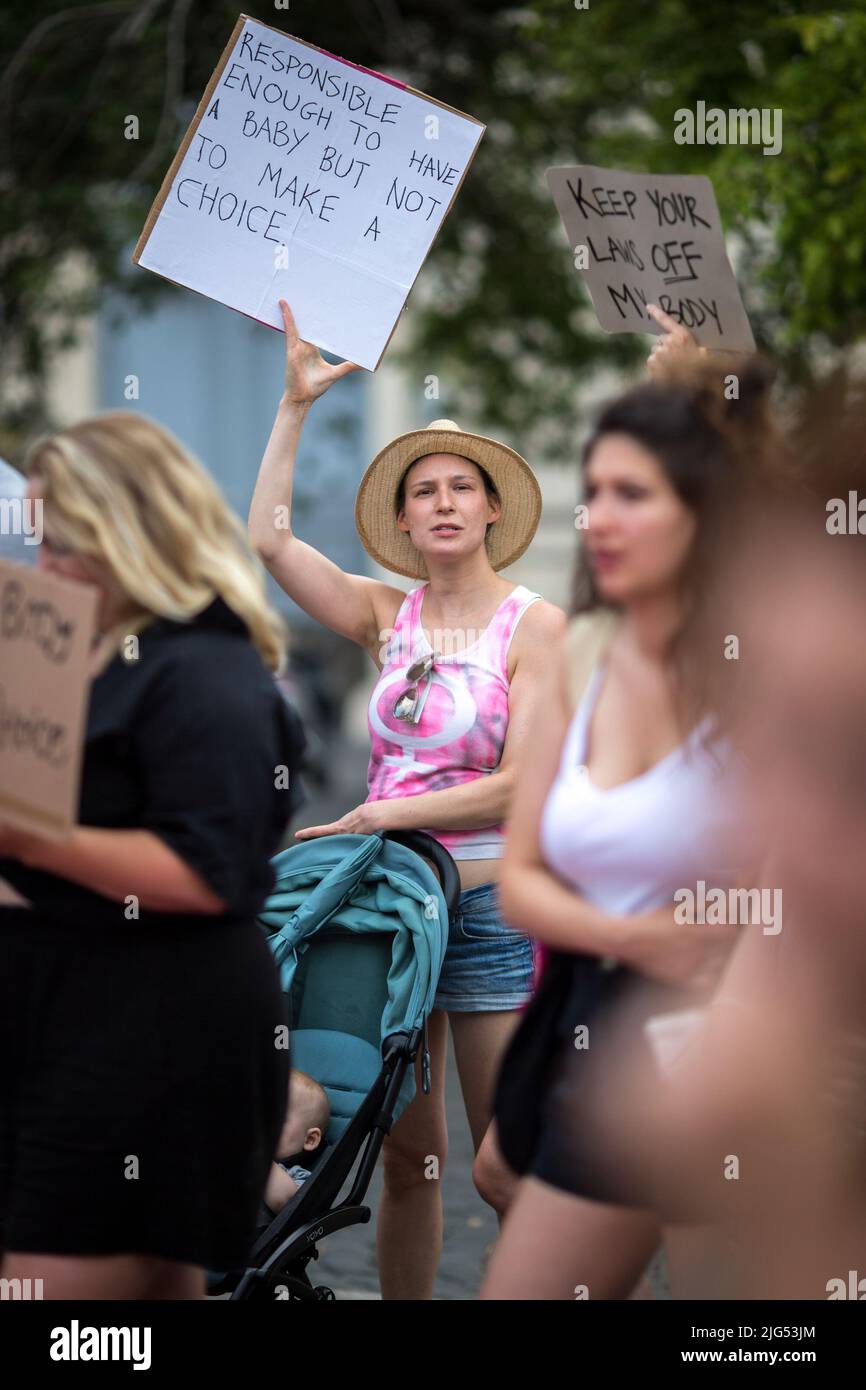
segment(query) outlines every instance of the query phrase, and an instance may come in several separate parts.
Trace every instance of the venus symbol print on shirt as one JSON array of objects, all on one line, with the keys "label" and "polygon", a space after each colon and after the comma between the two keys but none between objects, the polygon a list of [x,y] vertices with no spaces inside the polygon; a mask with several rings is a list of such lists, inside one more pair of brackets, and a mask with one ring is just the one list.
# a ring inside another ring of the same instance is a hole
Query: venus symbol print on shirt
[{"label": "venus symbol print on shirt", "polygon": [[424,732],[419,732],[421,726],[398,720],[393,714],[394,696],[389,694],[395,686],[406,687],[406,670],[389,673],[378,683],[370,701],[369,714],[371,725],[382,738],[402,749],[401,755],[384,754],[382,762],[398,769],[397,780],[402,780],[409,772],[435,772],[437,764],[422,761],[415,755],[425,749],[440,748],[462,737],[472,728],[478,718],[478,709],[471,691],[462,680],[434,668],[427,678],[428,684],[422,713]]}]

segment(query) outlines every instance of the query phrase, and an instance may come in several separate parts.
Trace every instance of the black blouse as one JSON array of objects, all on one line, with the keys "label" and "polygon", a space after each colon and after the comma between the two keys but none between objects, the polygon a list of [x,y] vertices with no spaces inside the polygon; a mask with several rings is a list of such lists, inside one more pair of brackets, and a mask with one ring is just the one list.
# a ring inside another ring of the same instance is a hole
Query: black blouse
[{"label": "black blouse", "polygon": [[[140,633],[137,660],[116,656],[91,684],[78,821],[82,826],[149,830],[170,846],[226,903],[226,912],[214,920],[254,917],[275,882],[269,859],[276,852],[288,820],[303,800],[297,776],[305,743],[300,721],[284,700],[253,645],[243,621],[219,598],[188,623],[159,619]],[[0,858],[0,872],[45,920],[109,926],[126,922],[125,904],[14,860]],[[171,915],[141,908],[137,921],[168,922]],[[210,920],[206,914],[194,914],[201,926]]]}]

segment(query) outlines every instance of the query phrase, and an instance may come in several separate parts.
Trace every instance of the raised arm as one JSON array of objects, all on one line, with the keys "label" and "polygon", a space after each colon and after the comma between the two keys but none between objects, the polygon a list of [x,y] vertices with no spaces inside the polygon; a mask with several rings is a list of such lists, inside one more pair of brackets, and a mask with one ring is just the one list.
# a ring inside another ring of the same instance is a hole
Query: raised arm
[{"label": "raised arm", "polygon": [[654,379],[663,380],[669,366],[674,362],[690,357],[707,357],[711,354],[713,360],[721,370],[735,371],[738,366],[746,361],[752,354],[716,348],[709,350],[699,345],[691,332],[654,304],[647,304],[647,312],[662,329],[662,335],[656,338],[647,359],[647,371]]},{"label": "raised arm", "polygon": [[322,395],[333,383],[358,368],[353,364],[330,365],[314,346],[300,339],[289,305],[281,300],[286,342],[286,384],[259,471],[248,518],[251,543],[282,589],[316,620],[341,635],[355,641],[376,656],[382,628],[387,626],[403,597],[401,590],[365,576],[347,574],[328,558],[293,534],[291,523],[293,472],[302,426],[313,401]]}]

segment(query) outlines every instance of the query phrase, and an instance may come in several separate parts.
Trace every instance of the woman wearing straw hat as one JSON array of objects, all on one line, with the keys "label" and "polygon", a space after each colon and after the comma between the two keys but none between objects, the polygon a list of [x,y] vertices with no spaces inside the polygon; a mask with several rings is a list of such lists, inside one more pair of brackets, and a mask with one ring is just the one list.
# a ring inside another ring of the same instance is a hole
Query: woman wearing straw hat
[{"label": "woman wearing straw hat", "polygon": [[[431,1298],[441,1240],[442,1214],[438,1183],[429,1179],[434,1155],[440,1172],[447,1145],[443,1085],[448,1014],[463,1095],[476,1153],[489,1124],[492,1089],[502,1051],[533,985],[533,953],[526,937],[504,925],[494,896],[517,751],[531,733],[531,699],[551,647],[565,627],[562,611],[497,573],[525,553],[542,511],[539,487],[526,461],[506,446],[443,421],[399,437],[379,453],[362,478],[356,505],[356,525],[366,550],[385,568],[419,582],[408,592],[376,579],[344,573],[329,559],[293,536],[289,526],[293,465],[303,421],[312,402],[355,366],[326,364],[315,347],[300,340],[288,305],[281,301],[286,335],[286,387],[259,474],[250,512],[251,541],[282,588],[310,615],[367,650],[380,672],[369,706],[371,746],[367,800],[336,822],[299,831],[298,838],[393,829],[427,829],[447,847],[457,862],[463,889],[429,1026],[433,1091],[415,1097],[385,1144],[385,1185],[379,1214],[379,1263],[383,1297]],[[511,1177],[503,1167],[498,1188],[485,1180],[485,1196],[500,1212],[507,1205]]]}]

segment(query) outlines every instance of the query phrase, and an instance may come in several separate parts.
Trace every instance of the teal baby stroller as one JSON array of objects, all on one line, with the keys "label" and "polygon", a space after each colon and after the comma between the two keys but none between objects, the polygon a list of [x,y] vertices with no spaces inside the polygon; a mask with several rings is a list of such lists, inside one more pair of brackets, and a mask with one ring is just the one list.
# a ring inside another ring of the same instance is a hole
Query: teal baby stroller
[{"label": "teal baby stroller", "polygon": [[[364,1200],[384,1138],[415,1093],[415,1060],[421,1050],[424,1091],[430,1090],[426,1029],[447,945],[449,916],[456,908],[461,888],[454,860],[438,842],[420,831],[323,837],[286,849],[273,860],[278,880],[258,920],[267,933],[289,1001],[290,1064],[314,1077],[325,1089],[332,1107],[326,1150],[308,1178],[283,1209],[263,1227],[230,1297],[235,1300],[330,1300],[332,1290],[312,1284],[306,1268],[318,1255],[317,1242],[341,1229],[371,1219]],[[340,1197],[355,1169],[348,1193]]]}]

